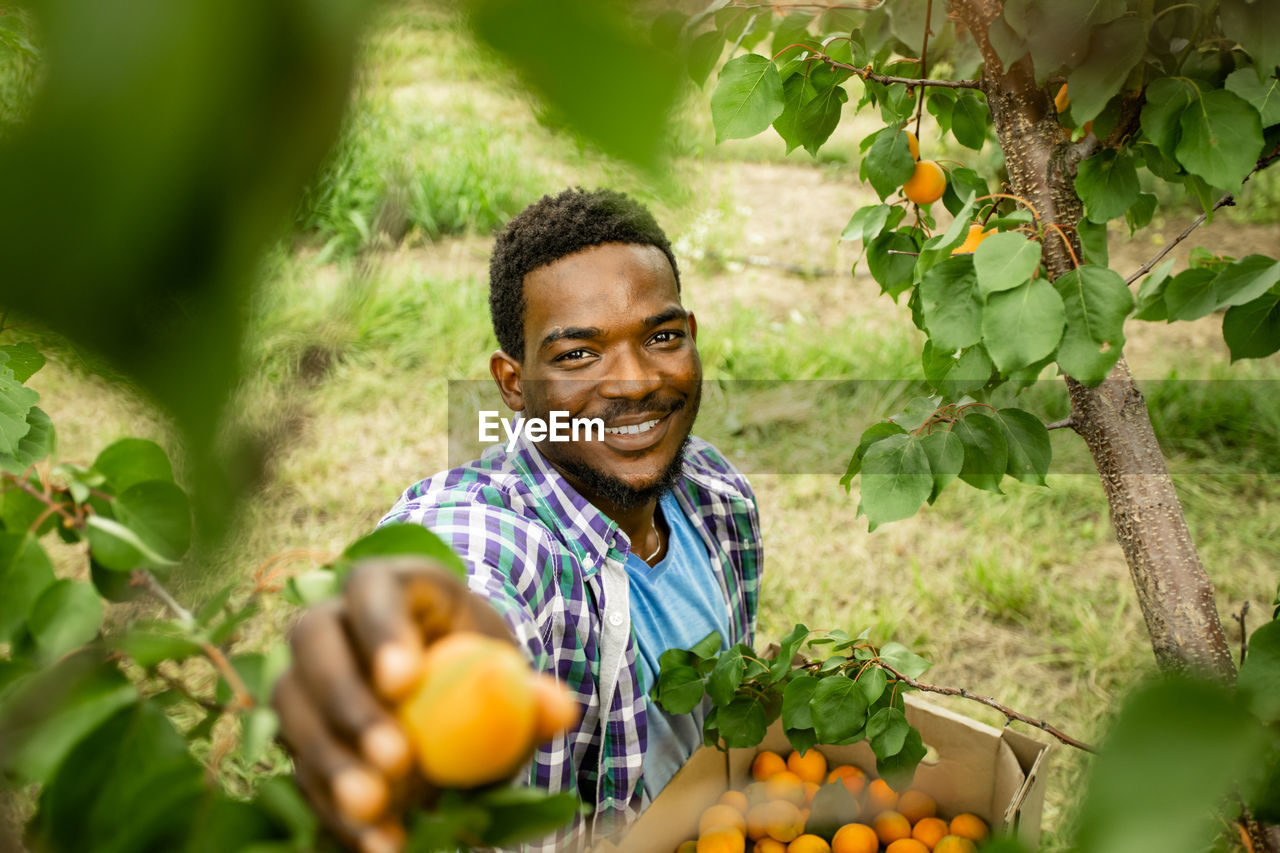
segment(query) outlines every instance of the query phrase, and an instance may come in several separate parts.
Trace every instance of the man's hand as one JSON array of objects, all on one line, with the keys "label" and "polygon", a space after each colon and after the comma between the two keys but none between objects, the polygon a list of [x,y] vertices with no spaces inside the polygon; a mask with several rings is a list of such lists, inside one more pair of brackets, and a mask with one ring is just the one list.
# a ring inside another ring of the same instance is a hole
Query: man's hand
[{"label": "man's hand", "polygon": [[328,826],[365,853],[399,850],[405,836],[399,814],[411,789],[412,752],[407,735],[388,709],[417,686],[424,647],[454,631],[476,631],[512,641],[504,621],[485,599],[470,592],[454,575],[424,559],[395,558],[363,561],[350,575],[341,600],[308,609],[291,634],[293,663],[276,685],[273,703],[281,719],[282,734],[293,755],[298,782]]}]

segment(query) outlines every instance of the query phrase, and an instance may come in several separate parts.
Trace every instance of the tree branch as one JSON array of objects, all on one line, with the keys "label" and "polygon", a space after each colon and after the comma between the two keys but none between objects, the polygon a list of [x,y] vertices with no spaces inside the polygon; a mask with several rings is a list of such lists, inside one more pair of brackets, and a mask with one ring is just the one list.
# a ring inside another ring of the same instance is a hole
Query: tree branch
[{"label": "tree branch", "polygon": [[1069,428],[1074,429],[1076,425],[1076,421],[1073,416],[1069,416],[1063,419],[1046,424],[1046,429],[1050,431],[1058,429]]},{"label": "tree branch", "polygon": [[1044,720],[1038,720],[1009,708],[989,697],[980,696],[962,688],[945,687],[923,683],[907,677],[881,660],[877,660],[880,666],[905,684],[922,691],[946,695],[954,695],[984,704],[1000,712],[1009,720],[1018,720],[1047,732],[1065,744],[1092,753],[1097,753],[1096,748],[1089,744],[1071,737]]},{"label": "tree branch", "polygon": [[[1130,285],[1139,278],[1147,273],[1177,245],[1185,239],[1197,228],[1205,222],[1210,214],[1222,207],[1235,204],[1235,194],[1226,194],[1208,211],[1204,212],[1170,243],[1164,247],[1154,256],[1140,267],[1124,281],[1126,285]],[[1271,165],[1273,161],[1280,157],[1280,142],[1270,152],[1259,159],[1252,170],[1245,177],[1242,182],[1242,186],[1255,174]]]},{"label": "tree branch", "polygon": [[[206,656],[226,681],[234,694],[235,699],[230,709],[251,708],[256,705],[254,698],[242,679],[221,650],[206,640],[196,638]],[[194,616],[177,602],[149,570],[134,570],[132,578],[134,583],[143,587],[166,606],[175,616],[189,627],[194,626],[195,622]]]}]

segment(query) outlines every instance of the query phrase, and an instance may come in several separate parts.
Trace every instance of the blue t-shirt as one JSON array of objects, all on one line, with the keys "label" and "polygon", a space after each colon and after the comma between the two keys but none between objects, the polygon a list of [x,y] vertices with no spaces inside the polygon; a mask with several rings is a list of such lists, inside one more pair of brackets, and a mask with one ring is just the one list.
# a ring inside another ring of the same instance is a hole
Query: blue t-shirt
[{"label": "blue t-shirt", "polygon": [[[725,597],[703,540],[698,536],[672,492],[666,491],[659,500],[662,516],[670,530],[666,556],[652,568],[634,553],[629,555],[626,567],[630,582],[630,615],[637,652],[637,668],[644,695],[648,696],[655,682],[661,654],[671,648],[691,648],[715,629],[721,633],[723,650],[730,632],[730,618]],[[647,746],[643,761],[644,792],[652,799],[702,743],[702,725],[706,711],[705,703],[689,714],[669,715],[650,700],[647,704]]]}]

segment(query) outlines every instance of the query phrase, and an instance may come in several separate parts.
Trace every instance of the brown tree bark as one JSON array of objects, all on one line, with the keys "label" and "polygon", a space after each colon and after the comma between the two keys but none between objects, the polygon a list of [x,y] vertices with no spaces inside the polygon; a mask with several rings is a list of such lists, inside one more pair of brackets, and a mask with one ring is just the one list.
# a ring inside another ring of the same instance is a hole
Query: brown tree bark
[{"label": "brown tree bark", "polygon": [[[1086,441],[1105,489],[1114,530],[1127,561],[1158,664],[1165,672],[1192,672],[1232,684],[1237,673],[1217,611],[1214,590],[1197,553],[1146,407],[1123,357],[1103,383],[1093,389],[1067,376],[1066,381],[1072,406],[1071,426]],[[983,55],[983,88],[1006,162],[1011,193],[1028,201],[1046,230],[1044,257],[1050,281],[1072,269],[1082,252],[1075,229],[1084,209],[1074,187],[1076,165],[1096,148],[1097,143],[1073,144],[1059,122],[1049,93],[1037,86],[1027,57],[1005,69],[987,37],[989,23],[1002,12],[1003,0],[949,0],[951,13],[971,34]],[[1275,827],[1260,824],[1245,814],[1244,820],[1256,851],[1280,852],[1280,834]]]}]

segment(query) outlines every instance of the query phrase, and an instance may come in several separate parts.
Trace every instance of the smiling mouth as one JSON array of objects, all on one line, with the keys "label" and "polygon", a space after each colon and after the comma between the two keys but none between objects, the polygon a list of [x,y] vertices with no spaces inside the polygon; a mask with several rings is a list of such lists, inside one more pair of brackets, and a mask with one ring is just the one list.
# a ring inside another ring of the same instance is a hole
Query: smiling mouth
[{"label": "smiling mouth", "polygon": [[660,423],[663,417],[660,417],[637,424],[621,426],[612,428],[605,428],[605,433],[612,435],[639,434],[647,432]]}]

